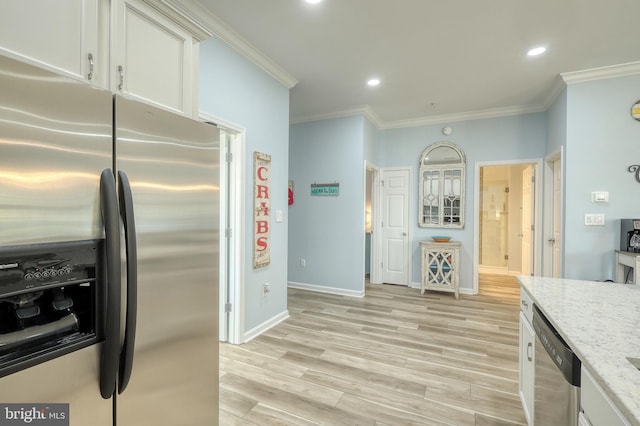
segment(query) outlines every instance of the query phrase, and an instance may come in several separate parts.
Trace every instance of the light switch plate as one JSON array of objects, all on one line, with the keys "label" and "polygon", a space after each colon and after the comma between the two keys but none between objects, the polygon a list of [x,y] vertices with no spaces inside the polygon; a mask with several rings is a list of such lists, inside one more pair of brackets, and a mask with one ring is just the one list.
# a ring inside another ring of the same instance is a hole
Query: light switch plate
[{"label": "light switch plate", "polygon": [[585,225],[588,226],[604,226],[605,224],[605,215],[603,214],[585,214]]},{"label": "light switch plate", "polygon": [[609,201],[609,192],[605,191],[595,191],[591,193],[591,198],[592,202],[597,203],[608,203]]},{"label": "light switch plate", "polygon": [[275,219],[277,223],[283,222],[283,211],[281,210],[276,210]]}]

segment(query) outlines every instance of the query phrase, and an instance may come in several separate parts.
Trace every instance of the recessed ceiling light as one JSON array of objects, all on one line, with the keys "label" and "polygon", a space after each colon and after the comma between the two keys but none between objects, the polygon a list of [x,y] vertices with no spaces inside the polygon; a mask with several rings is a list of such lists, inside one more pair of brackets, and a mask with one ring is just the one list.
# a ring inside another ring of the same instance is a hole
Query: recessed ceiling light
[{"label": "recessed ceiling light", "polygon": [[528,57],[529,56],[537,56],[545,52],[547,48],[543,47],[536,47],[531,49],[527,52]]},{"label": "recessed ceiling light", "polygon": [[312,4],[316,4],[321,2],[323,0],[305,0],[307,3]]},{"label": "recessed ceiling light", "polygon": [[367,84],[372,87],[377,86],[381,83],[380,79],[376,78],[372,78],[367,81]]}]

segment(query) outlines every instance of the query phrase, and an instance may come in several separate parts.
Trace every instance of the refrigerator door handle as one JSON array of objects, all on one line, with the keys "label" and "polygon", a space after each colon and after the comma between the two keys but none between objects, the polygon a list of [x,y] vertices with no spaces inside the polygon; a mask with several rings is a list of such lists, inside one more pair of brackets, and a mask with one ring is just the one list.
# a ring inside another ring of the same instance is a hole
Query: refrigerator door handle
[{"label": "refrigerator door handle", "polygon": [[106,270],[106,313],[104,329],[104,342],[101,355],[100,368],[100,391],[103,398],[108,399],[114,394],[117,374],[120,328],[121,282],[120,237],[117,196],[115,182],[115,178],[111,169],[104,169],[100,178],[100,207],[105,230]]},{"label": "refrigerator door handle", "polygon": [[123,347],[120,357],[120,365],[118,387],[118,394],[122,393],[125,389],[130,379],[133,365],[134,350],[137,316],[137,250],[133,200],[130,184],[127,176],[124,171],[118,171],[119,197],[120,212],[124,225],[125,242],[126,252],[127,302],[125,320],[125,331]]}]

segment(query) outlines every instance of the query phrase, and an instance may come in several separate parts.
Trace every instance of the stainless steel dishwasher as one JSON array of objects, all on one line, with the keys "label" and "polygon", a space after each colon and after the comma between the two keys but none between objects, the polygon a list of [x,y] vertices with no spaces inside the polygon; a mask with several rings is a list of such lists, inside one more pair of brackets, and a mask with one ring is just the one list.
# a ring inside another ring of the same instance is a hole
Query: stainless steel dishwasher
[{"label": "stainless steel dishwasher", "polygon": [[534,426],[576,426],[578,422],[580,387],[580,374],[581,362],[554,328],[538,307],[534,303],[533,318],[533,325],[536,336],[535,356],[534,421]]}]

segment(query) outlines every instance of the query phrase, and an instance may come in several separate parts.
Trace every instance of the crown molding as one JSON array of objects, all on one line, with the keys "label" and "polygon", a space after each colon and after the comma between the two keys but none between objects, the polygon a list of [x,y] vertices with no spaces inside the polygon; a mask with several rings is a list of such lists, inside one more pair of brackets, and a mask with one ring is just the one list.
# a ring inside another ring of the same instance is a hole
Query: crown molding
[{"label": "crown molding", "polygon": [[363,105],[346,110],[338,111],[330,113],[313,115],[292,117],[290,120],[290,124],[296,124],[309,122],[326,120],[347,117],[358,115],[362,115],[366,118],[379,129],[382,128],[383,124],[377,115],[369,105]]},{"label": "crown molding", "polygon": [[422,126],[463,121],[494,118],[540,112],[545,110],[544,105],[533,105],[531,106],[517,106],[466,112],[450,114],[446,114],[436,115],[412,119],[386,122],[379,128],[383,130],[390,129]]},{"label": "crown molding", "polygon": [[144,3],[158,11],[190,32],[197,41],[201,41],[212,36],[212,33],[196,19],[190,9],[185,7],[184,3],[176,0],[143,0]]},{"label": "crown molding", "polygon": [[571,84],[596,80],[609,78],[618,77],[640,73],[640,61],[590,69],[570,72],[561,73],[560,75],[566,84]]},{"label": "crown molding", "polygon": [[[199,28],[198,33],[206,35],[201,40],[214,36],[218,37],[272,77],[289,89],[292,88],[298,84],[298,80],[275,62],[238,34],[232,28],[201,4],[199,0],[161,0],[160,2],[180,15],[184,19],[192,22],[189,28],[194,27]],[[156,0],[144,0],[155,4],[159,2]]]},{"label": "crown molding", "polygon": [[363,115],[372,122],[378,129],[383,130],[398,128],[415,127],[437,124],[482,119],[494,118],[540,112],[545,111],[548,107],[544,105],[520,106],[509,107],[467,112],[451,114],[443,114],[398,121],[382,122],[372,108],[367,105],[332,113],[294,117],[290,118],[290,124],[294,124],[333,119],[358,115]]}]

